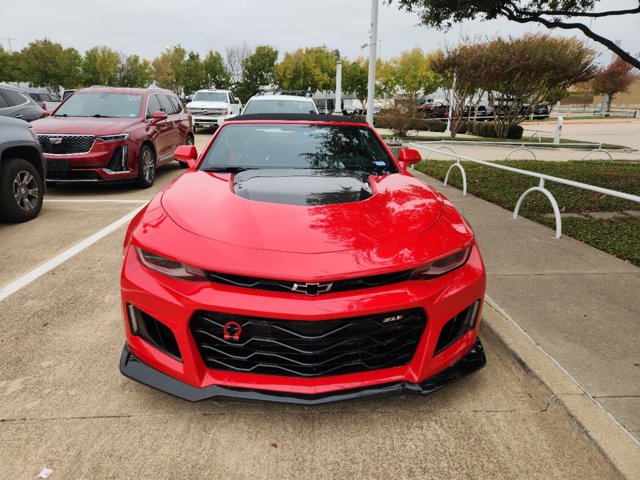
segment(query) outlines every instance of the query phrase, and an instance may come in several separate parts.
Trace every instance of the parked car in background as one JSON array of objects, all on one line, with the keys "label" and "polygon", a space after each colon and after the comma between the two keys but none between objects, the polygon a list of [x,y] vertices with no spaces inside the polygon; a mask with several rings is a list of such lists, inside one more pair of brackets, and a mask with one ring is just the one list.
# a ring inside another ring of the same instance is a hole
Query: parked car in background
[{"label": "parked car in background", "polygon": [[528,104],[523,104],[521,107],[521,113],[526,115],[528,117],[534,119],[542,119],[549,118],[550,114],[550,110],[548,105],[538,105],[533,108]]},{"label": "parked car in background", "polygon": [[409,173],[408,167],[422,159],[418,150],[401,149],[396,160],[372,126],[361,120],[343,117],[287,114],[244,115],[223,124],[198,159],[195,146],[181,146],[175,155],[189,163],[191,169],[166,187],[134,218],[125,236],[121,286],[121,308],[126,339],[120,362],[122,374],[155,388],[192,401],[221,396],[313,404],[392,393],[427,394],[483,367],[486,359],[478,335],[485,290],[485,271],[471,227],[444,196]]},{"label": "parked car in background", "polygon": [[441,102],[435,102],[430,104],[417,107],[418,113],[422,113],[425,118],[448,118],[449,110],[449,105]]},{"label": "parked car in background", "polygon": [[230,90],[222,90],[204,89],[196,92],[193,97],[192,101],[186,105],[188,112],[192,114],[194,132],[199,128],[212,128],[220,126],[227,119],[240,114],[242,107],[240,100],[234,96]]},{"label": "parked car in background", "polygon": [[27,92],[16,88],[4,85],[0,85],[0,116],[12,117],[30,122],[31,121],[42,118],[46,115],[45,111],[31,98]]},{"label": "parked car in background", "polygon": [[495,113],[492,106],[484,105],[480,105],[477,107],[465,107],[462,113],[463,118],[467,118],[481,122],[488,120],[493,120]]},{"label": "parked car in background", "polygon": [[39,143],[30,126],[23,121],[9,118],[0,117],[0,221],[15,222],[23,222],[32,219],[37,216],[41,209],[45,192],[44,185],[44,178],[45,172],[44,161]]},{"label": "parked car in background", "polygon": [[62,101],[66,100],[66,98],[74,94],[77,90],[75,89],[67,89],[69,90],[64,90],[62,94]]},{"label": "parked car in background", "polygon": [[252,114],[275,113],[318,114],[318,110],[314,102],[311,98],[298,96],[286,95],[258,95],[249,99],[242,112],[243,115]]},{"label": "parked car in background", "polygon": [[[44,104],[47,104],[50,108],[54,104],[57,106],[61,101],[57,95],[51,93],[45,92],[40,92],[28,91],[29,96],[41,107],[44,108]],[[52,111],[52,108],[48,109]]]},{"label": "parked car in background", "polygon": [[151,187],[155,179],[156,168],[174,159],[174,150],[180,145],[194,143],[191,116],[187,113],[176,95],[169,91],[155,88],[144,89],[126,88],[92,88],[81,89],[68,99],[49,117],[33,123],[46,159],[47,182],[100,182],[133,181],[141,188]]}]

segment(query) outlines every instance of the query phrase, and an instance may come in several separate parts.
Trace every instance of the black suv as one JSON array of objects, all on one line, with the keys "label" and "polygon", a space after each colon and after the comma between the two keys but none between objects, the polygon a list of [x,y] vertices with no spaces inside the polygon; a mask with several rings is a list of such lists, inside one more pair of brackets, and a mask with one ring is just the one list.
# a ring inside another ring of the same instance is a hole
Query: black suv
[{"label": "black suv", "polygon": [[29,122],[44,117],[46,112],[24,91],[4,85],[0,85],[0,116],[12,117],[24,120]]},{"label": "black suv", "polygon": [[44,162],[39,142],[29,125],[22,121],[13,119],[0,117],[0,221],[11,222],[23,222],[32,219],[37,216],[42,207],[44,191]]}]

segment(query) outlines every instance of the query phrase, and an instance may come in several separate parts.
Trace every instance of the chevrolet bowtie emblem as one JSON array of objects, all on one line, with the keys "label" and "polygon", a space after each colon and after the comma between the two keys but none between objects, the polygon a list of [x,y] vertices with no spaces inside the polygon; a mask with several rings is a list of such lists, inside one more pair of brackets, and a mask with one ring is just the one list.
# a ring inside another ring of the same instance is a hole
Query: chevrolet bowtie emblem
[{"label": "chevrolet bowtie emblem", "polygon": [[297,292],[304,293],[309,296],[315,296],[321,293],[325,293],[330,291],[334,283],[295,283],[291,289],[293,292]]}]

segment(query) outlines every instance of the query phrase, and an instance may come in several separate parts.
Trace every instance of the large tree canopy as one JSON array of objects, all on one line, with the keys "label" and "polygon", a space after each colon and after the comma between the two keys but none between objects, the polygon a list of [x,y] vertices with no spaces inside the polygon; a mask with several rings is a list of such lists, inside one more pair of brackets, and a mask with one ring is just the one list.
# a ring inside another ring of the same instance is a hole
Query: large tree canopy
[{"label": "large tree canopy", "polygon": [[[388,0],[389,3],[397,2],[401,8],[419,13],[423,25],[438,28],[448,28],[454,23],[476,18],[487,19],[505,18],[521,24],[536,23],[546,27],[578,31],[612,51],[625,61],[635,67],[640,69],[640,60],[619,46],[612,40],[596,33],[586,24],[578,20],[640,13],[640,0],[634,8],[615,10],[607,10],[608,3],[602,0],[437,0]],[[602,9],[596,8],[601,5]]]},{"label": "large tree canopy", "polygon": [[274,68],[278,55],[278,51],[274,48],[268,45],[258,45],[252,53],[244,58],[242,64],[242,69],[243,73],[242,80],[237,86],[236,93],[240,98],[242,102],[245,102],[258,91],[260,87],[273,84],[273,74]]}]

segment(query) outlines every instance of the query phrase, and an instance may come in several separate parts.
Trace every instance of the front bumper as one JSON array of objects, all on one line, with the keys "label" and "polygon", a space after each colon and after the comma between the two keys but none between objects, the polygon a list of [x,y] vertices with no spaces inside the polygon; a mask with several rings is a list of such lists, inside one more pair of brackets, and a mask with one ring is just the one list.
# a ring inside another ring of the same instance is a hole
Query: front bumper
[{"label": "front bumper", "polygon": [[137,153],[133,151],[134,146],[125,142],[104,142],[96,141],[90,151],[85,153],[65,154],[64,155],[44,153],[46,168],[46,180],[61,183],[91,182],[95,183],[125,181],[136,177],[138,172],[134,171],[136,164],[135,160]]},{"label": "front bumper", "polygon": [[385,384],[362,388],[343,390],[320,394],[303,394],[241,388],[234,388],[212,385],[202,388],[197,388],[182,382],[151,367],[134,355],[125,343],[120,360],[120,370],[123,375],[151,387],[189,401],[197,401],[216,398],[233,398],[247,400],[265,401],[304,405],[316,405],[346,400],[359,399],[374,396],[406,393],[427,395],[480,369],[486,364],[486,359],[480,339],[476,338],[474,345],[464,357],[448,368],[420,383],[413,383],[405,381]]},{"label": "front bumper", "polygon": [[224,116],[208,116],[204,115],[192,114],[192,121],[194,127],[202,128],[219,127],[228,119],[232,117],[230,115]]}]

